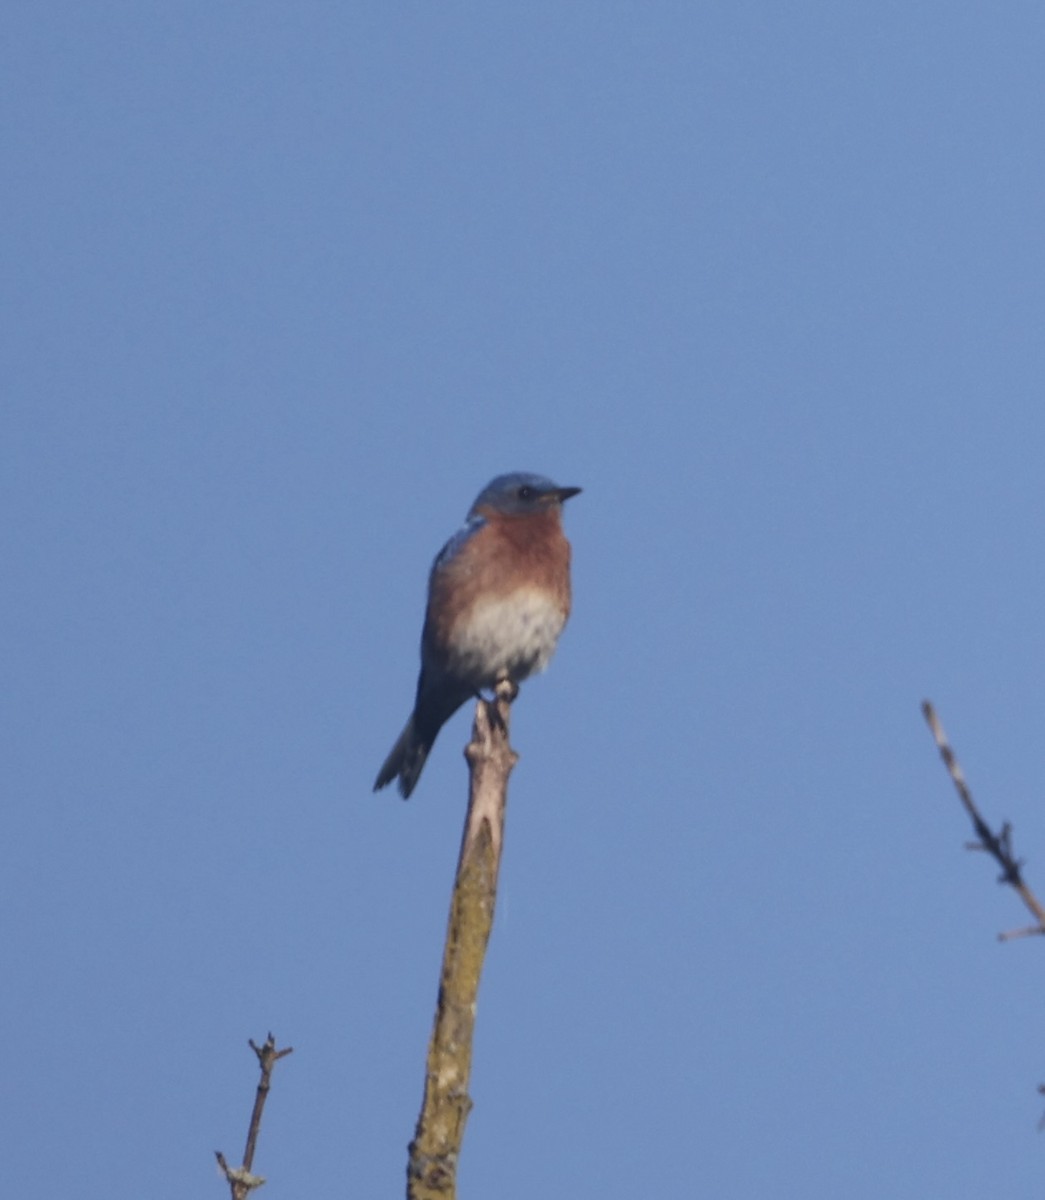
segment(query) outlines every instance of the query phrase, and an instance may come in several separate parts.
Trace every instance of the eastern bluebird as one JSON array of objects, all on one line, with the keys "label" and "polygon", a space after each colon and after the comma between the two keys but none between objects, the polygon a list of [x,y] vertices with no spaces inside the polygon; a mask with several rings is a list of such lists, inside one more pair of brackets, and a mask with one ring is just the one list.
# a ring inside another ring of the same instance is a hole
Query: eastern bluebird
[{"label": "eastern bluebird", "polygon": [[441,726],[472,696],[506,678],[516,683],[546,668],[570,612],[570,546],[561,527],[561,503],[582,491],[576,487],[560,487],[540,475],[518,472],[497,477],[477,496],[464,525],[438,553],[430,572],[426,614],[421,643],[421,665],[414,710],[375,780],[375,792],[397,778],[403,799],[410,797]]}]

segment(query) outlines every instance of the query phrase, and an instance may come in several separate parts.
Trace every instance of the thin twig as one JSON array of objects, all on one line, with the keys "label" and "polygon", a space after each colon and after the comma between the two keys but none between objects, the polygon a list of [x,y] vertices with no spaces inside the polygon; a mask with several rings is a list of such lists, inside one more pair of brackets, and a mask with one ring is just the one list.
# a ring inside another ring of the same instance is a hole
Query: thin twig
[{"label": "thin twig", "polygon": [[270,1089],[272,1073],[276,1062],[293,1052],[292,1046],[277,1051],[274,1036],[270,1032],[267,1039],[260,1048],[251,1038],[249,1044],[256,1054],[261,1072],[248,1129],[243,1165],[238,1168],[230,1167],[221,1151],[215,1151],[218,1164],[230,1187],[232,1200],[245,1200],[251,1191],[264,1183],[265,1179],[252,1173],[253,1162],[264,1106]]},{"label": "thin twig", "polygon": [[452,897],[435,1020],[428,1053],[424,1097],[409,1155],[407,1174],[407,1200],[452,1200],[456,1195],[456,1174],[465,1125],[472,1103],[468,1094],[477,996],[485,954],[493,922],[503,839],[508,776],[518,758],[509,743],[509,715],[516,688],[506,681],[497,688],[495,702],[478,701],[472,739],[465,751],[470,770],[469,802]]},{"label": "thin twig", "polygon": [[979,841],[968,844],[967,848],[990,853],[1003,870],[998,882],[1010,885],[1017,892],[1037,923],[1030,927],[999,934],[999,940],[1003,941],[1025,936],[1045,934],[1045,910],[1033,892],[1025,883],[1022,876],[1022,861],[1016,858],[1012,846],[1012,826],[1007,822],[1003,824],[999,833],[995,834],[983,819],[974,802],[963,773],[931,703],[925,700],[922,710],[959,797],[970,818]]}]

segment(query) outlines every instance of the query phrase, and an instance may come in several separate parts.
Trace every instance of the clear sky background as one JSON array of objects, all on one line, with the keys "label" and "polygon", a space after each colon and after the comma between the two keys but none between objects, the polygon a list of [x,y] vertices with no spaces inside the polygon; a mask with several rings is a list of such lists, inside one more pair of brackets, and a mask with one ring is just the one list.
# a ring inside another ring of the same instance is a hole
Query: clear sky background
[{"label": "clear sky background", "polygon": [[1043,544],[1045,517],[1045,12],[1040,3],[271,4],[14,4],[0,50],[3,127],[2,713],[0,1189],[6,1197],[222,1197],[212,1150],[239,1158],[257,1074],[246,1040],[272,1032],[296,1051],[278,1070],[257,1160],[268,1197],[399,1197],[419,1099],[465,793],[466,712],[448,724],[411,803],[369,788],[412,703],[426,571],[490,476],[524,468],[585,489],[565,510],[574,552],[575,611],[550,672],[522,689],[500,904],[482,989],[461,1197],[973,1198],[1039,1194],[1045,1174],[1043,944],[994,940],[1026,917],[990,862],[962,850],[969,830],[918,710],[933,698],[987,815],[1012,820],[1031,882],[1045,892]]}]

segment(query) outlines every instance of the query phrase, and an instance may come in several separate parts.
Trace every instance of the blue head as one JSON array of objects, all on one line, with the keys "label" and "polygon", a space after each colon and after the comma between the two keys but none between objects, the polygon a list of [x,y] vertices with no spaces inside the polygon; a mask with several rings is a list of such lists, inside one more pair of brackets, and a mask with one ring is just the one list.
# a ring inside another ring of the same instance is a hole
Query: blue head
[{"label": "blue head", "polygon": [[511,516],[523,516],[535,514],[557,506],[582,490],[577,487],[561,487],[545,477],[528,472],[514,472],[496,477],[480,492],[469,513],[469,517],[477,516],[484,510],[492,510],[500,514]]}]

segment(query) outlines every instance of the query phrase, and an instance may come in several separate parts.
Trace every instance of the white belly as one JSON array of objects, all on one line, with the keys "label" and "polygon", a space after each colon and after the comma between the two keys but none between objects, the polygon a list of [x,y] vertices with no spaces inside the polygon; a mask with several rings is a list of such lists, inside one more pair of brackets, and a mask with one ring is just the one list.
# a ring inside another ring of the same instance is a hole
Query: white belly
[{"label": "white belly", "polygon": [[566,619],[559,605],[544,590],[520,589],[503,598],[480,600],[456,622],[450,639],[454,670],[472,681],[476,687],[489,687],[505,672],[516,682],[545,669],[552,656]]}]

